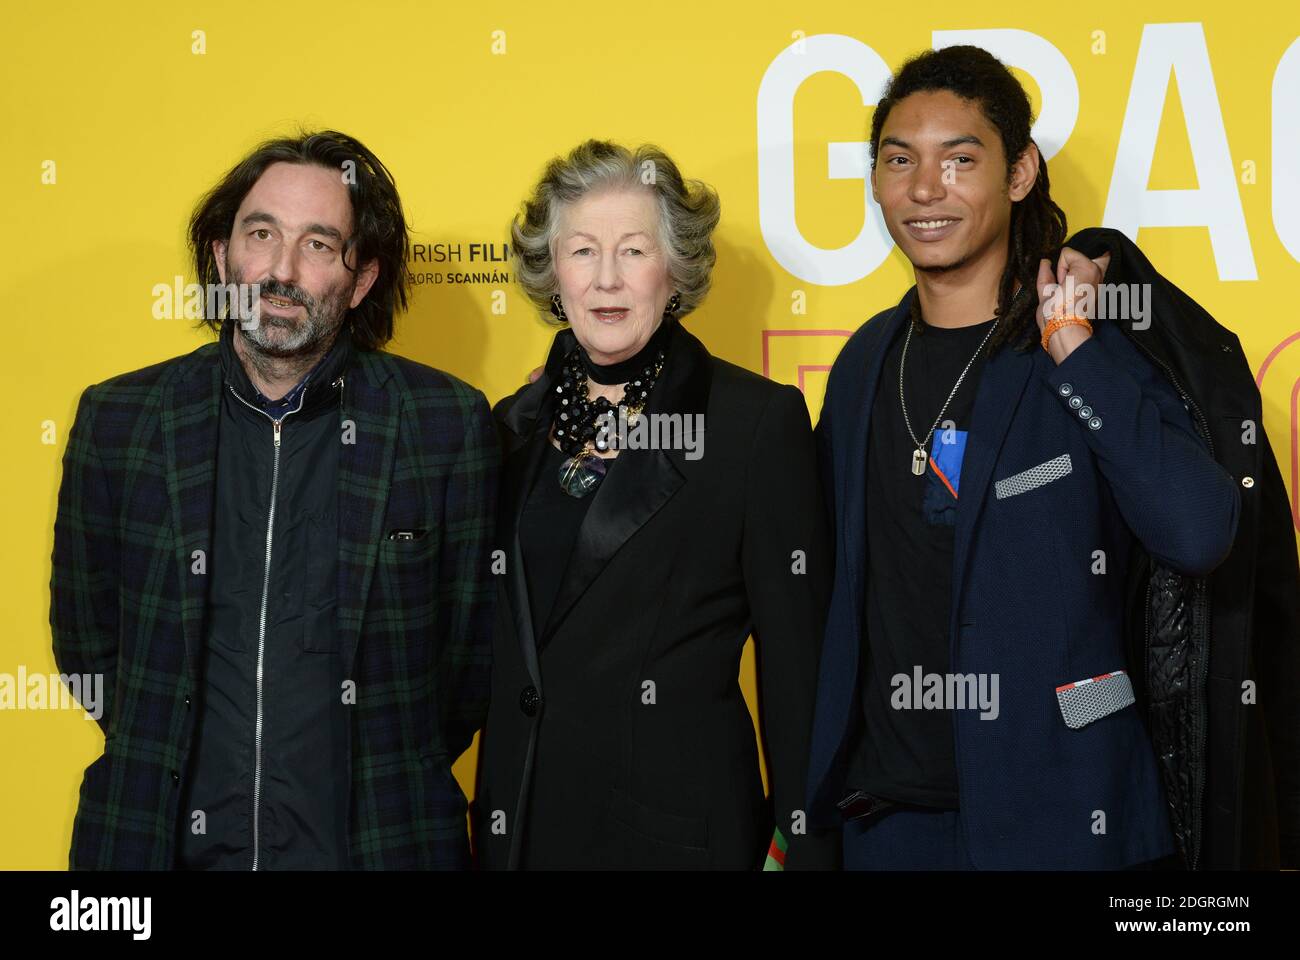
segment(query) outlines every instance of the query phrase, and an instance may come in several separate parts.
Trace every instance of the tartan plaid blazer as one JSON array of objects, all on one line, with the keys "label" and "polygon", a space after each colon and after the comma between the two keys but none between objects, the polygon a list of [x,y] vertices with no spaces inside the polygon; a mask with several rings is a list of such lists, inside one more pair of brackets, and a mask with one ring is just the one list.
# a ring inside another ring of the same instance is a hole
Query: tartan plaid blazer
[{"label": "tartan plaid blazer", "polygon": [[[354,443],[342,442],[338,477],[338,625],[345,675],[355,682],[355,704],[350,706],[348,854],[352,869],[465,868],[469,862],[465,797],[451,773],[451,764],[469,745],[487,710],[494,589],[489,565],[499,459],[491,411],[482,392],[443,372],[385,352],[356,351],[344,381],[341,420],[355,423]],[[62,673],[103,673],[105,752],[85,770],[71,839],[71,869],[169,869],[174,866],[180,787],[194,738],[198,659],[205,632],[206,586],[203,559],[211,554],[221,371],[216,342],[181,357],[111,379],[83,391],[65,451],[53,543],[50,620],[55,658]],[[387,540],[390,529],[428,529],[419,540]]]}]

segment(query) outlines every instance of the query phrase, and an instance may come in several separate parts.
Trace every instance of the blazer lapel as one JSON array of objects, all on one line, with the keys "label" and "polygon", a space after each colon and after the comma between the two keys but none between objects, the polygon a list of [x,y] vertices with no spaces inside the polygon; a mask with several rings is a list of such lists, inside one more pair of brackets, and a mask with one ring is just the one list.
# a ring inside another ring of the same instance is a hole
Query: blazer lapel
[{"label": "blazer lapel", "polygon": [[843,474],[845,481],[835,492],[844,507],[840,533],[841,551],[850,572],[849,580],[852,611],[864,610],[866,543],[866,500],[868,461],[868,437],[874,403],[886,354],[894,338],[910,316],[911,302],[917,292],[913,286],[885,321],[873,346],[868,347],[869,354],[867,366],[854,391],[848,397],[846,409],[832,411],[840,421],[838,435],[832,437],[832,442],[842,444],[850,453],[850,460]]},{"label": "blazer lapel", "polygon": [[664,450],[623,450],[617,457],[622,462],[613,466],[594,494],[595,498],[584,518],[559,591],[539,644],[539,649],[547,644],[572,608],[631,536],[655,515],[685,481],[685,477]]},{"label": "blazer lapel", "polygon": [[536,650],[530,599],[524,569],[524,563],[519,534],[520,515],[544,457],[548,442],[547,431],[539,429],[530,436],[523,437],[506,452],[501,510],[500,529],[510,531],[505,587],[512,618],[530,678],[538,691],[542,690]]},{"label": "blazer lapel", "polygon": [[[544,649],[574,607],[626,542],[662,508],[686,481],[685,474],[674,460],[682,454],[660,449],[623,449],[594,494],[594,499],[582,523],[557,596],[537,648]],[[653,391],[645,409],[644,414],[679,413],[686,419],[705,412],[711,381],[710,356],[703,344],[683,327],[679,326],[670,342],[660,382]]]},{"label": "blazer lapel", "polygon": [[1031,373],[1047,355],[1036,356],[1043,351],[1024,353],[1005,346],[988,360],[980,377],[971,417],[965,457],[962,469],[954,539],[951,635],[955,650],[965,569],[973,532],[981,512],[996,460]]},{"label": "blazer lapel", "polygon": [[192,573],[195,551],[201,551],[210,561],[211,553],[221,374],[216,344],[198,350],[193,364],[185,365],[163,391],[161,417],[166,479],[173,531],[172,541],[180,574],[180,605],[187,667],[191,681],[196,683],[207,602],[207,578]]},{"label": "blazer lapel", "polygon": [[546,452],[555,382],[565,357],[575,341],[572,331],[565,328],[554,337],[542,375],[537,380],[520,391],[501,416],[503,460],[500,506],[497,529],[508,537],[505,588],[512,619],[530,677],[538,692],[542,690],[530,602],[519,535],[519,522],[526,501]]},{"label": "blazer lapel", "polygon": [[400,399],[385,387],[388,376],[371,358],[362,355],[345,374],[344,393],[345,416],[354,423],[354,443],[341,443],[337,493],[338,523],[338,583],[337,622],[345,676],[351,675],[389,496],[399,423]]},{"label": "blazer lapel", "polygon": [[[676,453],[664,450],[624,449],[597,490],[578,533],[556,600],[541,636],[534,635],[518,537],[519,518],[546,446],[550,422],[550,396],[564,359],[576,340],[571,330],[557,334],[543,376],[520,395],[502,421],[519,438],[527,455],[508,463],[504,515],[512,538],[508,593],[525,658],[535,684],[539,679],[537,651],[543,648],[615,554],[665,504],[685,481],[685,475],[675,462]],[[644,412],[648,414],[669,412],[690,415],[705,412],[710,381],[709,354],[701,342],[682,327],[672,339],[661,382],[657,385]]]}]

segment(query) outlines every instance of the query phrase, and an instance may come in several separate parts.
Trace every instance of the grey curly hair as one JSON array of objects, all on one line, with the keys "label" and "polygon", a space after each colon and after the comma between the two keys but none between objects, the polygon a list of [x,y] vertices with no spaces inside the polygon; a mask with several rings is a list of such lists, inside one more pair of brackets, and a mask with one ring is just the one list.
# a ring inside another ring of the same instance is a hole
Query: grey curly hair
[{"label": "grey curly hair", "polygon": [[567,156],[552,158],[521,212],[511,221],[512,253],[518,284],[547,319],[553,319],[550,312],[552,297],[559,290],[554,268],[554,246],[562,208],[601,188],[650,189],[656,199],[660,226],[660,239],[680,302],[677,316],[682,317],[699,305],[709,290],[716,254],[711,238],[720,216],[720,202],[715,191],[700,180],[685,180],[673,160],[659,147],[647,143],[632,150],[613,142],[590,139],[573,149]]}]

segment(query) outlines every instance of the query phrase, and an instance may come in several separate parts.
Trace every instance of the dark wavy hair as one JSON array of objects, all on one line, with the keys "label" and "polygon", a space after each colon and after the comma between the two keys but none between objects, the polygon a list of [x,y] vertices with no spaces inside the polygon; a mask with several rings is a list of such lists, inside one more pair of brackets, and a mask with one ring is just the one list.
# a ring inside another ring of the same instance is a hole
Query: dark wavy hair
[{"label": "dark wavy hair", "polygon": [[[977,104],[1000,136],[1007,161],[1008,182],[1015,162],[1030,144],[1033,117],[1030,98],[1009,68],[982,47],[959,45],[921,53],[906,62],[891,78],[875,110],[871,125],[870,144],[871,166],[875,168],[881,131],[891,109],[910,94],[926,91],[947,91]],[[1037,277],[1040,258],[1047,257],[1054,260],[1067,235],[1066,214],[1051,198],[1046,161],[1040,155],[1036,182],[1027,197],[1012,203],[1008,262],[999,283],[997,315],[1006,318],[990,341],[990,351],[1009,343],[1021,350],[1037,344]],[[1012,296],[1017,278],[1022,285],[1018,294]]]},{"label": "dark wavy hair", "polygon": [[[346,181],[353,212],[353,230],[342,251],[346,269],[377,259],[380,273],[364,299],[347,314],[353,345],[362,350],[378,350],[393,338],[395,313],[407,307],[408,285],[406,266],[409,244],[406,221],[393,177],[379,159],[356,139],[330,129],[264,141],[234,167],[198,203],[189,221],[188,238],[193,268],[199,285],[221,284],[212,243],[218,240],[228,242],[233,231],[235,215],[244,198],[268,167],[279,162],[316,165],[338,172],[350,161],[354,175]],[[197,326],[218,330],[221,318],[207,315],[207,310]]]}]

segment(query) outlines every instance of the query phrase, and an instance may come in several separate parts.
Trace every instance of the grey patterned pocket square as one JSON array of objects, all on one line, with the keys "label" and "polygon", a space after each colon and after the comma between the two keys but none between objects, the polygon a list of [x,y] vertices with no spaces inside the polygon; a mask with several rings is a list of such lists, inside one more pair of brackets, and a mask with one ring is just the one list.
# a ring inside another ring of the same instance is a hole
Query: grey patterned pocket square
[{"label": "grey patterned pocket square", "polygon": [[1067,726],[1072,729],[1077,729],[1134,703],[1135,697],[1130,679],[1125,671],[1119,670],[1099,676],[1063,685],[1056,688],[1056,694],[1061,713]]},{"label": "grey patterned pocket square", "polygon": [[1066,453],[1016,474],[995,482],[995,494],[998,499],[1003,499],[1023,493],[1064,477],[1073,471],[1070,455]]}]

